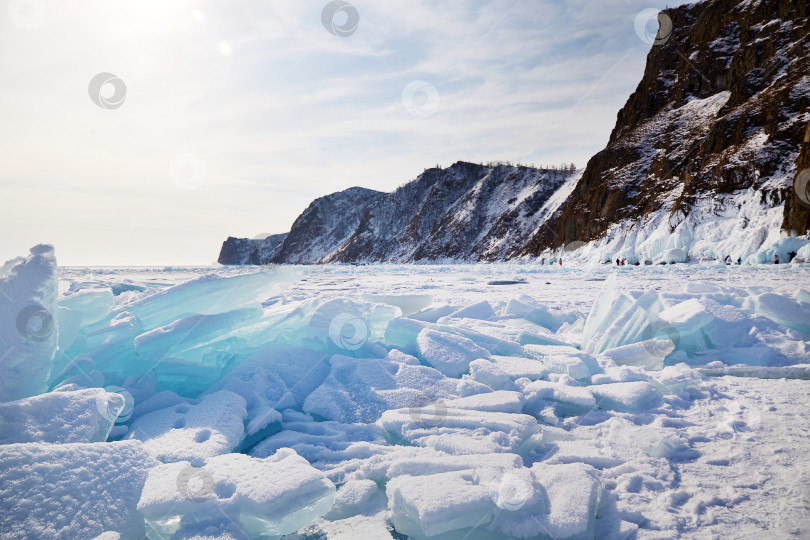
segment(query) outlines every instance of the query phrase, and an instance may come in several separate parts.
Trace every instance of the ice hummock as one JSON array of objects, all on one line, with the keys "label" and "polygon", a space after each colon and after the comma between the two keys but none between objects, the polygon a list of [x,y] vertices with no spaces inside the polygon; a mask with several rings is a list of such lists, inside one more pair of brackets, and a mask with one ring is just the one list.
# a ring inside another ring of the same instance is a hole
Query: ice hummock
[{"label": "ice hummock", "polygon": [[0,403],[0,444],[25,443],[86,443],[106,441],[119,415],[125,407],[125,399],[120,394],[97,388],[90,388],[71,391],[58,391],[10,402]]},{"label": "ice hummock", "polygon": [[0,402],[30,397],[44,392],[51,369],[51,363],[55,353],[59,332],[56,325],[57,291],[56,260],[53,246],[38,245],[30,249],[29,257],[20,257],[6,262],[0,269]]},{"label": "ice hummock", "polygon": [[[731,273],[737,269],[694,269],[697,277],[681,278],[678,269],[630,268],[635,275],[614,274],[614,270],[519,267],[524,286],[512,295],[458,282],[457,274],[474,276],[477,270],[458,267],[398,268],[396,273],[374,268],[320,267],[306,270],[307,281],[269,283],[242,270],[202,278],[189,272],[139,270],[124,279],[112,272],[99,278],[66,269],[57,306],[58,347],[38,394],[0,404],[0,450],[28,456],[13,465],[49,471],[80,470],[87,477],[110,482],[107,471],[96,467],[123,468],[126,485],[94,490],[82,480],[75,496],[64,494],[63,472],[53,472],[56,490],[23,489],[18,478],[2,507],[42,535],[54,536],[36,512],[27,512],[26,500],[73,510],[81,499],[104,501],[106,508],[76,510],[77,521],[45,513],[68,537],[239,538],[294,534],[302,537],[619,538],[680,528],[685,536],[759,511],[746,501],[773,506],[784,501],[775,490],[770,500],[755,497],[757,464],[769,463],[764,474],[778,474],[780,459],[796,462],[793,446],[804,449],[795,405],[807,401],[804,313],[809,295],[800,284],[802,267],[786,264],[779,278],[744,287]],[[723,469],[746,481],[743,495],[729,495]],[[766,481],[784,491],[797,490],[799,474]],[[232,286],[238,294],[213,307],[205,303]],[[605,279],[602,294],[580,278]],[[137,272],[158,272],[157,286]],[[785,439],[778,453],[768,445]],[[795,528],[789,517],[779,531]],[[407,288],[390,284],[407,278]]]}]

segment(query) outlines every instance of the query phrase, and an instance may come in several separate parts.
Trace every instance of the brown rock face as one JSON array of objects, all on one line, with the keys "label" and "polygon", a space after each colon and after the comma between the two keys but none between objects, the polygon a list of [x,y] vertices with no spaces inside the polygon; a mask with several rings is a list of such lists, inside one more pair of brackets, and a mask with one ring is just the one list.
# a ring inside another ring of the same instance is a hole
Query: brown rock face
[{"label": "brown rock face", "polygon": [[[810,206],[800,203],[795,193],[792,190],[785,206],[783,228],[791,231],[795,231],[799,234],[810,234]],[[803,139],[800,153],[796,161],[796,166],[799,173],[810,170],[810,121],[808,121],[804,139]]]},{"label": "brown rock face", "polygon": [[606,148],[591,158],[579,183],[546,228],[539,229],[528,242],[523,253],[530,255],[577,240],[588,241],[598,238],[620,220],[639,220],[652,211],[668,208],[672,228],[685,218],[696,200],[747,189],[759,190],[764,204],[785,205],[783,228],[803,233],[810,228],[810,210],[796,203],[792,185],[796,173],[810,167],[810,77],[810,3],[805,0],[765,0],[757,1],[709,0],[661,12],[672,21],[672,32],[667,36],[659,34],[660,44],[651,47],[642,81],[620,112]]}]

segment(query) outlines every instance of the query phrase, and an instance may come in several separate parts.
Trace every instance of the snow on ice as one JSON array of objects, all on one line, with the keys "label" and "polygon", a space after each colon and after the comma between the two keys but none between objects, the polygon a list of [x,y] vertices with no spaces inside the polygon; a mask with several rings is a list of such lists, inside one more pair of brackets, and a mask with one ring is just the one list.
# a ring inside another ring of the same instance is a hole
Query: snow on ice
[{"label": "snow on ice", "polygon": [[[28,257],[7,262],[0,274],[0,537],[143,538],[529,538],[540,539],[726,537],[801,537],[810,535],[807,409],[810,402],[810,267],[797,263],[779,266],[690,264],[615,267],[529,264],[404,266],[169,269],[57,269],[52,247],[36,246]],[[644,246],[673,262],[682,248],[648,237]],[[753,247],[746,262],[761,259]]]}]

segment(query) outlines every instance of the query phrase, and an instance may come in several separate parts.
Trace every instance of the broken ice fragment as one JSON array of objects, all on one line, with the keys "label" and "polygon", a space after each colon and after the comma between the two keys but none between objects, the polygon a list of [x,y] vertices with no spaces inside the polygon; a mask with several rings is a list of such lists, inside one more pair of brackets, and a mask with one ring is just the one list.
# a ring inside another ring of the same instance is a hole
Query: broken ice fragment
[{"label": "broken ice fragment", "polygon": [[392,513],[393,522],[397,531],[410,537],[422,539],[450,531],[484,525],[490,521],[495,508],[490,492],[489,486],[480,484],[474,470],[442,473],[428,476],[400,476],[389,481],[386,487],[389,508]]},{"label": "broken ice fragment", "polygon": [[578,463],[573,464],[551,465],[536,463],[530,468],[544,489],[549,501],[549,514],[536,514],[536,528],[548,537],[561,540],[568,539],[593,538],[599,490],[598,473],[593,467]]},{"label": "broken ice fragment", "polygon": [[490,353],[467,338],[430,329],[424,329],[418,334],[417,341],[419,355],[433,367],[450,377],[458,377],[469,371],[469,365],[473,360],[490,357]]},{"label": "broken ice fragment", "polygon": [[335,485],[291,449],[281,449],[272,456],[262,459],[239,454],[228,454],[210,458],[200,467],[195,467],[186,461],[159,466],[150,471],[137,508],[145,516],[150,538],[169,539],[183,525],[223,514],[240,525],[240,529],[251,537],[276,536],[293,533],[328,512],[334,503]]},{"label": "broken ice fragment", "polygon": [[144,330],[150,330],[167,324],[181,317],[191,314],[199,314],[208,315],[228,312],[256,302],[261,302],[286,285],[300,278],[300,271],[288,268],[278,268],[250,274],[226,277],[208,275],[174,286],[122,307],[118,311],[126,311],[135,315],[142,323]]},{"label": "broken ice fragment", "polygon": [[636,381],[634,382],[624,382],[594,385],[589,387],[592,394],[596,399],[597,406],[602,409],[624,412],[639,412],[660,396],[653,385],[645,381]]},{"label": "broken ice fragment", "polygon": [[601,354],[612,359],[618,365],[638,366],[643,367],[649,370],[659,370],[663,368],[664,364],[664,359],[675,349],[675,345],[671,340],[653,339],[634,343],[605,350]]},{"label": "broken ice fragment", "polygon": [[757,314],[764,316],[785,327],[794,329],[806,336],[810,336],[810,305],[798,302],[791,298],[773,293],[765,293],[754,298]]},{"label": "broken ice fragment", "polygon": [[422,294],[392,295],[366,294],[361,297],[363,301],[371,303],[387,304],[400,308],[403,316],[409,316],[420,312],[432,304],[434,298],[430,295]]},{"label": "broken ice fragment", "polygon": [[113,292],[109,289],[85,289],[59,299],[58,306],[76,311],[82,313],[82,321],[83,325],[88,325],[102,319],[113,309],[114,303]]},{"label": "broken ice fragment", "polygon": [[0,444],[37,442],[54,443],[85,443],[106,441],[119,413],[124,409],[125,403],[124,398],[119,394],[97,388],[72,391],[57,391],[7,403],[0,403]]}]

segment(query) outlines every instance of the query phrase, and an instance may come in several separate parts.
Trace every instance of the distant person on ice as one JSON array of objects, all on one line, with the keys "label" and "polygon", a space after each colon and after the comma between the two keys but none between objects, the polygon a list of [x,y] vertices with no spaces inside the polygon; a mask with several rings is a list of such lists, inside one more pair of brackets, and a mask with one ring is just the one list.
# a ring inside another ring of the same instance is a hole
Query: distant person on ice
[{"label": "distant person on ice", "polygon": [[788,253],[789,259],[789,263],[796,257],[797,253],[794,249],[793,251],[792,251]]},{"label": "distant person on ice", "polygon": [[617,267],[619,264],[620,266],[620,261],[617,257],[616,262]]},{"label": "distant person on ice", "polygon": [[727,265],[731,265],[732,263],[730,255],[727,255],[725,259],[725,264]]},{"label": "distant person on ice", "polygon": [[779,255],[777,254],[775,254],[774,260],[774,264],[778,264],[777,265],[780,263],[779,259]]},{"label": "distant person on ice", "polygon": [[741,265],[742,260],[741,257],[738,257],[736,265]]}]

